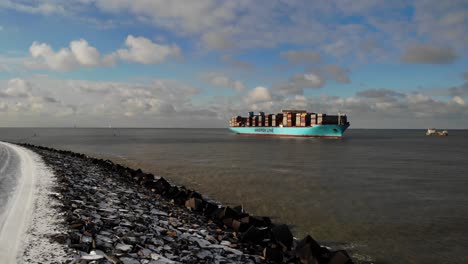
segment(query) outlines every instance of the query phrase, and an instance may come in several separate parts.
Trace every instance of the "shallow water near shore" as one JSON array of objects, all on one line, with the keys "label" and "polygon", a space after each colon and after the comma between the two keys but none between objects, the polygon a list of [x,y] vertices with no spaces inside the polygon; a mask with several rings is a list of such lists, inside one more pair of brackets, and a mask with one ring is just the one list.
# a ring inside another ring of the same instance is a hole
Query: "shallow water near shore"
[{"label": "shallow water near shore", "polygon": [[426,137],[423,130],[369,130],[349,129],[342,140],[291,138],[247,137],[234,135],[225,129],[61,129],[29,128],[0,128],[0,141],[24,142],[84,153],[94,156],[106,158],[168,178],[174,183],[198,190],[212,198],[228,204],[243,204],[246,210],[257,215],[266,215],[274,217],[274,221],[291,224],[298,239],[308,233],[319,240],[334,245],[341,245],[361,255],[367,255],[382,263],[467,263],[466,248],[468,240],[468,198],[465,191],[468,184],[468,130],[451,130],[449,137]]}]

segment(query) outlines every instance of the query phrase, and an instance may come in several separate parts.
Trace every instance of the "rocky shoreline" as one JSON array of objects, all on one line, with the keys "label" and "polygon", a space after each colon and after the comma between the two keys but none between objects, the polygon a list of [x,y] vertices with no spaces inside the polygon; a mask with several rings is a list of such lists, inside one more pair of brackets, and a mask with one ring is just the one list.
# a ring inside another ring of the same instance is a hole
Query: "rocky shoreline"
[{"label": "rocky shoreline", "polygon": [[294,238],[288,226],[274,223],[267,217],[259,217],[250,215],[243,210],[242,206],[231,207],[206,199],[198,192],[170,184],[167,180],[142,171],[125,167],[108,160],[97,159],[81,154],[26,144],[21,144],[40,155],[56,176],[57,183],[51,196],[59,202],[58,211],[63,212],[64,222],[66,232],[50,237],[55,241],[68,247],[69,263],[122,263],[126,264],[141,263],[312,263],[349,264],[353,262],[345,250],[335,251],[320,245],[310,236],[298,241]]}]

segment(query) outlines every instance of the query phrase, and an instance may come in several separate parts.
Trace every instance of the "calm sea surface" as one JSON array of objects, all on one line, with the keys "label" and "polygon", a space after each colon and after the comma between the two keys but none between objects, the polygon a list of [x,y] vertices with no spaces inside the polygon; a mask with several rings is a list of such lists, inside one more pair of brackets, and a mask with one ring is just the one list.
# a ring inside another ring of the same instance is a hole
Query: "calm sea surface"
[{"label": "calm sea surface", "polygon": [[227,129],[66,129],[0,128],[0,140],[14,142],[25,142],[85,153],[89,155],[106,158],[168,178],[174,183],[195,189],[214,199],[230,204],[243,204],[247,211],[257,215],[273,216],[274,221],[291,224],[298,239],[308,234],[329,245],[345,247],[359,258],[371,258],[381,263],[468,263],[468,130],[450,131],[449,137],[425,137],[425,130],[369,130],[349,129],[342,140],[291,138],[249,137],[233,135]]}]

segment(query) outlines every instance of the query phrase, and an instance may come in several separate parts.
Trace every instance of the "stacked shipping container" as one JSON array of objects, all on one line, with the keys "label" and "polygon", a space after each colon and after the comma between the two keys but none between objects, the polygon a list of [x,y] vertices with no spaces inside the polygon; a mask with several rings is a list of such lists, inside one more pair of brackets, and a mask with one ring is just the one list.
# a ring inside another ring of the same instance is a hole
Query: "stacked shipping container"
[{"label": "stacked shipping container", "polygon": [[313,113],[311,114],[310,115],[310,126],[313,126],[317,124],[317,114]]},{"label": "stacked shipping container", "polygon": [[310,125],[310,114],[306,113],[297,113],[296,116],[296,121],[295,126],[300,127],[305,127]]},{"label": "stacked shipping container", "polygon": [[253,119],[252,125],[253,127],[257,127],[258,125],[258,116],[254,116]]},{"label": "stacked shipping container", "polygon": [[321,125],[323,122],[323,118],[324,114],[317,114],[317,124]]},{"label": "stacked shipping container", "polygon": [[254,115],[254,112],[249,112],[249,117],[234,116],[229,120],[229,125],[233,127],[247,126],[250,127],[276,127],[280,126],[287,127],[306,127],[325,124],[347,124],[347,115],[330,115],[311,113],[307,113],[306,111],[298,110],[283,110],[282,113],[265,115],[264,112],[260,112],[259,115]]},{"label": "stacked shipping container", "polygon": [[242,126],[240,125],[244,122],[242,122],[242,117],[240,116],[233,116],[230,121],[230,125],[231,127],[235,127]]},{"label": "stacked shipping container", "polygon": [[292,127],[293,125],[293,113],[287,113],[287,127]]}]

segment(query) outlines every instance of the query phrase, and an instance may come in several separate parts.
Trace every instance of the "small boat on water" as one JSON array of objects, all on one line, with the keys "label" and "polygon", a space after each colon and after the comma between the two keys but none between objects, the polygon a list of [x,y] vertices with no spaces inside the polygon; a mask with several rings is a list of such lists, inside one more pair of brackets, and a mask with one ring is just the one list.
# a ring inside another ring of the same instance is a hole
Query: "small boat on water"
[{"label": "small boat on water", "polygon": [[426,133],[426,136],[448,136],[448,132],[447,130],[439,131],[438,131],[434,128],[429,128]]}]

